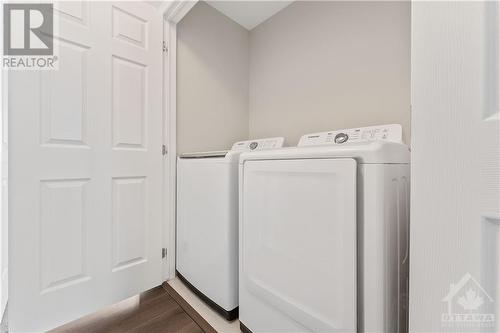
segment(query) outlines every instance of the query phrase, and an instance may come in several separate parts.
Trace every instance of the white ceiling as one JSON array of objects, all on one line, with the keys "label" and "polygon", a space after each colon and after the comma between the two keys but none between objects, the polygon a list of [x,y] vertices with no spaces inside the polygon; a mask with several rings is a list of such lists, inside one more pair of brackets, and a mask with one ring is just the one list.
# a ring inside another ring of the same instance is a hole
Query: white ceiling
[{"label": "white ceiling", "polygon": [[214,1],[208,0],[207,3],[214,8],[247,29],[250,30],[266,20],[292,3],[294,1],[261,1],[257,0],[251,1],[239,1],[235,0],[231,1]]}]

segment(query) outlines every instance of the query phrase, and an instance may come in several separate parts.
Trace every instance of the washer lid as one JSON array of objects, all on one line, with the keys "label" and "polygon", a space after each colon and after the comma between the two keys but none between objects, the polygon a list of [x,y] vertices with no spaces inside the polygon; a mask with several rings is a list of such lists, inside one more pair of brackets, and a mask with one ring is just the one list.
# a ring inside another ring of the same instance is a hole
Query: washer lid
[{"label": "washer lid", "polygon": [[383,164],[392,163],[405,164],[410,162],[410,152],[409,147],[403,144],[399,143],[384,141],[365,141],[367,142],[347,143],[340,145],[330,145],[286,148],[267,151],[261,151],[249,153],[243,153],[240,157],[240,163],[250,160],[290,159],[332,158],[352,158],[356,159],[358,163],[372,163]]},{"label": "washer lid", "polygon": [[227,155],[228,151],[211,151],[209,152],[200,152],[186,153],[179,155],[179,158],[189,159],[204,158],[219,158],[224,157]]}]

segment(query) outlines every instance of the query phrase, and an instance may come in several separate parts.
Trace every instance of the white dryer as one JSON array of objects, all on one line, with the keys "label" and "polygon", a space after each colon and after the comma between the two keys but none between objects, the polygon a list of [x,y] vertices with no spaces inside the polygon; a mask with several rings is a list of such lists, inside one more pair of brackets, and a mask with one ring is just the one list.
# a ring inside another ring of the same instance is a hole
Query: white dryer
[{"label": "white dryer", "polygon": [[239,155],[246,151],[278,148],[283,146],[284,138],[269,138],[235,143],[230,151],[185,154],[178,157],[177,172],[177,231],[176,268],[178,277],[200,297],[228,320],[232,320],[238,317],[238,165]]},{"label": "white dryer", "polygon": [[241,329],[245,332],[403,332],[407,326],[410,153],[409,148],[401,143],[402,130],[400,125],[388,125],[304,135],[297,147],[241,154],[240,159],[240,278],[239,288]]}]

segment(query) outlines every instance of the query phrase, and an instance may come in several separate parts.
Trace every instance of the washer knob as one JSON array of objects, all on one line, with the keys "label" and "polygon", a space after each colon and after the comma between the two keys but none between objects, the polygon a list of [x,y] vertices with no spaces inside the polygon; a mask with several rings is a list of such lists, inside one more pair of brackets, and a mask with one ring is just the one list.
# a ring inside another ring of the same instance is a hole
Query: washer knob
[{"label": "washer knob", "polygon": [[335,136],[334,141],[335,143],[340,144],[345,143],[348,139],[348,135],[345,133],[339,133]]},{"label": "washer knob", "polygon": [[257,148],[258,147],[258,143],[256,142],[251,142],[249,146],[250,150],[253,150]]}]

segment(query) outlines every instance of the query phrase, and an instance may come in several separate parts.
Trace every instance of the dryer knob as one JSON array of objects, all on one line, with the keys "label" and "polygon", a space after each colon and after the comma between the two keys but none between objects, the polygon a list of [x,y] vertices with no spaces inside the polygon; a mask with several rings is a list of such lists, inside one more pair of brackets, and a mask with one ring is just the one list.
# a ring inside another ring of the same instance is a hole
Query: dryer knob
[{"label": "dryer knob", "polygon": [[338,133],[335,137],[334,139],[335,143],[339,144],[344,143],[348,140],[348,135],[345,133]]}]

